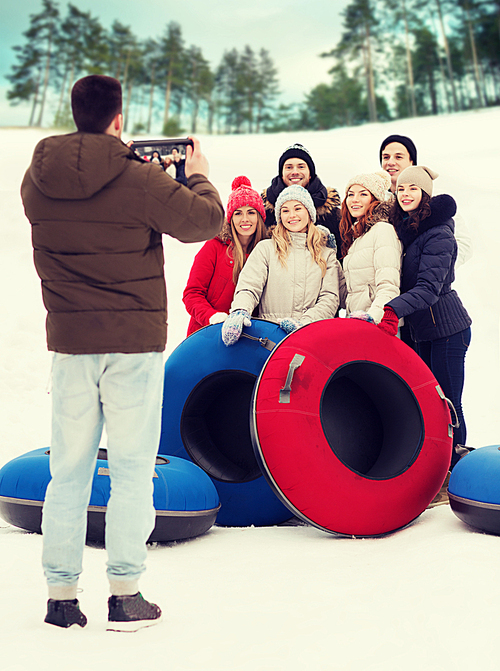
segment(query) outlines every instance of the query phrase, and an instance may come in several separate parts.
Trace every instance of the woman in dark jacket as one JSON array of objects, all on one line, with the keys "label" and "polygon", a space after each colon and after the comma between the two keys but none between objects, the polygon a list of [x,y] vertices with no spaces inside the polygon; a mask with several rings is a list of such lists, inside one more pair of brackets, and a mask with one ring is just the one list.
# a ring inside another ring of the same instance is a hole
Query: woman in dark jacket
[{"label": "woman in dark jacket", "polygon": [[220,234],[205,244],[195,258],[183,296],[183,301],[187,310],[191,317],[187,335],[205,326],[222,322],[227,316],[232,302],[238,276],[250,253],[259,241],[267,237],[267,232],[264,222],[266,214],[259,194],[251,188],[250,180],[243,175],[233,180],[231,193],[229,197],[226,214],[227,219]]},{"label": "woman in dark jacket", "polygon": [[[401,287],[401,294],[386,305],[381,327],[395,334],[399,318],[404,318],[417,345],[418,353],[432,371],[446,396],[451,400],[456,410],[460,425],[454,432],[454,445],[465,445],[466,431],[461,402],[464,380],[464,361],[471,337],[471,319],[451,285],[454,280],[454,267],[457,255],[457,244],[455,239],[453,217],[456,211],[456,203],[451,196],[444,194],[432,198],[432,183],[438,174],[423,166],[410,166],[400,173],[397,183],[397,198],[393,209],[392,222],[403,245],[403,256]],[[454,453],[452,461],[452,467],[458,458]]]}]

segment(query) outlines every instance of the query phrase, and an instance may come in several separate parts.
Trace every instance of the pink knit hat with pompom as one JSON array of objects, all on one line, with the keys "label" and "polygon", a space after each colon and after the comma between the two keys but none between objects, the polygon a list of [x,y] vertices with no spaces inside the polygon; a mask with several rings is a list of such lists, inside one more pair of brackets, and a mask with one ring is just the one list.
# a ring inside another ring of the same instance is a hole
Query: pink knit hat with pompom
[{"label": "pink knit hat with pompom", "polygon": [[252,207],[259,213],[265,222],[266,215],[262,199],[260,195],[255,190],[251,188],[251,181],[245,176],[237,176],[232,183],[232,191],[229,197],[227,207],[227,222],[231,221],[234,211],[244,206]]}]

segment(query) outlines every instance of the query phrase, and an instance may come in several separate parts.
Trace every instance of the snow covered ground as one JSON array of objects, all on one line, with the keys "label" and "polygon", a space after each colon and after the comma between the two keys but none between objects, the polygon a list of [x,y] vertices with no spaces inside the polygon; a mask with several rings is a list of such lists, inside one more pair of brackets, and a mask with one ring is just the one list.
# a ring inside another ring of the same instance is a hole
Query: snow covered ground
[{"label": "snow covered ground", "polygon": [[[500,583],[496,572],[500,548],[500,538],[473,531],[458,520],[447,505],[423,513],[413,525],[384,539],[342,539],[311,527],[215,528],[193,541],[151,547],[141,588],[146,597],[157,601],[164,610],[165,623],[133,635],[105,633],[107,588],[104,550],[98,546],[86,547],[79,599],[90,621],[86,629],[65,631],[44,625],[46,590],[40,564],[41,537],[23,532],[0,520],[0,671],[58,670],[85,671],[167,668],[173,671],[317,671],[432,671],[498,668],[497,626],[500,600]],[[474,243],[474,257],[457,272],[456,290],[473,318],[473,340],[467,357],[464,408],[468,429],[468,444],[476,447],[500,443],[499,376],[500,231],[497,208],[500,195],[500,109],[319,132],[202,137],[202,146],[211,164],[211,178],[226,203],[233,177],[245,173],[260,191],[276,173],[279,154],[292,142],[301,142],[311,151],[321,180],[342,192],[351,175],[378,169],[378,151],[381,139],[394,132],[411,136],[418,147],[419,161],[442,174],[435,186],[455,196]],[[50,357],[45,347],[44,312],[38,279],[33,268],[29,226],[19,196],[20,183],[36,143],[47,131],[0,128],[0,315],[0,466],[18,455],[50,444],[50,399],[48,391]],[[188,320],[180,299],[197,246],[165,239],[166,269],[170,314],[167,356],[184,338]]]}]

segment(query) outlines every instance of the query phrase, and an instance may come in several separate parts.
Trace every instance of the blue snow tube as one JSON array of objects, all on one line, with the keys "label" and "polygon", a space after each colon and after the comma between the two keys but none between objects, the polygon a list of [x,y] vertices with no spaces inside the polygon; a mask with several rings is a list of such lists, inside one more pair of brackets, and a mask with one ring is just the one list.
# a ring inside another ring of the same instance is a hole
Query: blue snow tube
[{"label": "blue snow tube", "polygon": [[470,526],[495,535],[500,535],[500,445],[493,445],[477,449],[464,456],[455,466],[451,474],[448,489],[448,494],[451,508],[458,518]]},{"label": "blue snow tube", "polygon": [[[220,505],[217,492],[209,477],[192,463],[180,458],[158,456],[155,467],[153,500],[156,511],[155,527],[148,541],[172,541],[190,538],[202,534],[214,524]],[[49,448],[40,448],[15,458],[0,469],[0,516],[12,525],[41,534],[42,508],[47,486],[51,478],[49,467]],[[110,482],[106,450],[100,448],[96,464],[88,513],[87,541],[104,542],[105,514],[110,492]]]},{"label": "blue snow tube", "polygon": [[217,518],[217,524],[228,526],[261,526],[281,523],[293,515],[280,501],[263,476],[255,457],[250,432],[251,401],[255,381],[272,350],[286,335],[275,323],[252,318],[252,326],[245,329],[242,338],[234,345],[228,348],[222,343],[220,323],[198,330],[181,343],[167,359],[165,369],[162,427],[159,453],[192,460],[212,478],[220,497],[221,509]]}]

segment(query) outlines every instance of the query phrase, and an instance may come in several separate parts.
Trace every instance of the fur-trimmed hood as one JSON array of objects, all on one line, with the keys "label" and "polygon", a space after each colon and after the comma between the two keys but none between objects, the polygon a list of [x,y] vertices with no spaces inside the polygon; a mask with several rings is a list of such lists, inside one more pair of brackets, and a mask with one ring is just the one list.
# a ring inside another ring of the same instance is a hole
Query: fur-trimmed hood
[{"label": "fur-trimmed hood", "polygon": [[220,233],[216,236],[219,241],[229,246],[233,242],[233,238],[230,225],[225,217],[223,226]]},{"label": "fur-trimmed hood", "polygon": [[375,208],[366,222],[365,232],[371,228],[372,226],[381,221],[390,222],[390,216],[394,201],[394,196],[390,196],[388,200],[379,202]]},{"label": "fur-trimmed hood", "polygon": [[431,198],[430,204],[431,212],[430,216],[420,222],[417,230],[413,229],[409,224],[409,219],[404,219],[398,231],[398,235],[405,249],[418,237],[429,230],[438,226],[447,225],[454,233],[454,222],[452,218],[456,213],[457,208],[455,200],[449,194],[442,194]]}]

